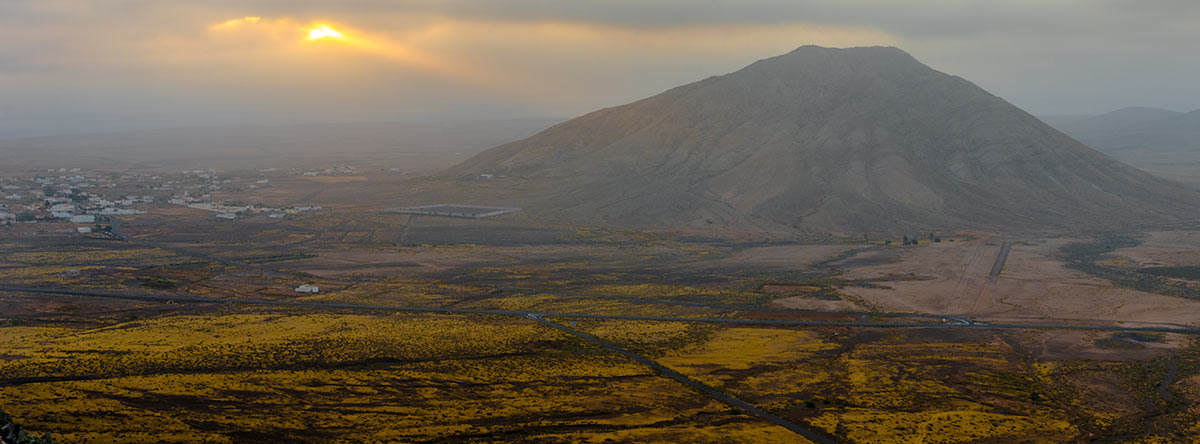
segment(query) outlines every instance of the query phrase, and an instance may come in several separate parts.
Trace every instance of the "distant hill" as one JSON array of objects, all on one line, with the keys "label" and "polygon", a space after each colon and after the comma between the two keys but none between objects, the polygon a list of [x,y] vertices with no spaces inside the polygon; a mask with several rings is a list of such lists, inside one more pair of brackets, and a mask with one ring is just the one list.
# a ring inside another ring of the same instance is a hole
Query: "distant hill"
[{"label": "distant hill", "polygon": [[13,166],[44,167],[170,168],[242,168],[306,166],[334,162],[374,160],[391,162],[387,165],[419,170],[424,169],[440,170],[494,145],[526,137],[562,120],[543,118],[471,121],[347,123],[269,126],[207,127],[171,128],[0,140],[0,149]]},{"label": "distant hill", "polygon": [[1011,229],[1065,229],[1112,227],[1171,221],[1194,215],[1200,201],[1194,192],[1121,163],[1076,141],[964,79],[933,70],[899,49],[882,47],[835,49],[807,46],[783,55],[756,62],[736,72],[691,83],[633,103],[601,110],[564,122],[529,138],[490,149],[442,173],[441,178],[473,182],[488,174],[492,188],[520,190],[527,211],[548,219],[619,226],[793,230],[851,233],[956,228]]},{"label": "distant hill", "polygon": [[1200,110],[1187,113],[1151,108],[1125,108],[1110,113],[1072,122],[1059,123],[1057,127],[1064,132],[1092,147],[1116,158],[1164,177],[1195,186],[1200,186]]},{"label": "distant hill", "polygon": [[1185,113],[1164,109],[1148,107],[1128,107],[1100,115],[1088,117],[1069,122],[1057,123],[1059,129],[1068,130],[1073,133],[1080,132],[1107,131],[1126,131],[1144,126],[1150,123],[1180,116]]}]

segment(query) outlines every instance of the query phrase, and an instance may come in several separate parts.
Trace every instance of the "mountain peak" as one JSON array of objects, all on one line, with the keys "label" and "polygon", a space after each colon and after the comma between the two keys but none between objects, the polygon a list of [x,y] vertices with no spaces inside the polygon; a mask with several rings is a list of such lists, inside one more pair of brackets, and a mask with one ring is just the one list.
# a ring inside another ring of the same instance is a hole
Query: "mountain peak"
[{"label": "mountain peak", "polygon": [[768,65],[791,69],[818,70],[824,68],[834,69],[839,68],[875,69],[890,66],[896,67],[900,66],[917,67],[929,69],[903,50],[893,47],[879,46],[840,48],[833,48],[810,45],[805,45],[797,48],[785,54],[761,60],[747,67],[751,68],[757,65]]},{"label": "mountain peak", "polygon": [[890,46],[866,46],[839,48],[814,45],[802,45],[791,51],[782,55],[775,57],[786,57],[790,56],[821,53],[822,54],[847,54],[854,53],[899,54],[908,55],[908,53],[898,48]]}]

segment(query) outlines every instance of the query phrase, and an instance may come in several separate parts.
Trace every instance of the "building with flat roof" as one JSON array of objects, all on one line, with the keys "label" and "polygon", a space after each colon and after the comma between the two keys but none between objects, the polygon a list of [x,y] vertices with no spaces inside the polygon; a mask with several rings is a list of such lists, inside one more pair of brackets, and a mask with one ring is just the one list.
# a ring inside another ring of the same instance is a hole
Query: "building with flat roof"
[{"label": "building with flat roof", "polygon": [[295,288],[295,292],[301,293],[314,294],[319,293],[319,287],[314,285],[303,284]]}]

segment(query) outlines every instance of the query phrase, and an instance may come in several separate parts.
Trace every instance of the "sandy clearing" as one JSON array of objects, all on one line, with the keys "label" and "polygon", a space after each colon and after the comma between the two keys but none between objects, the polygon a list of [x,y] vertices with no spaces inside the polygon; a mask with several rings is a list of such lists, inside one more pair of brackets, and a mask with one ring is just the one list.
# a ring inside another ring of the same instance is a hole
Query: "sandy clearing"
[{"label": "sandy clearing", "polygon": [[792,297],[773,300],[770,304],[779,308],[817,310],[858,311],[867,309],[852,301],[842,300],[837,301],[820,299],[808,296],[795,296]]},{"label": "sandy clearing", "polygon": [[1058,249],[1070,239],[1039,239],[1014,242],[1008,261],[995,287],[980,297],[999,243],[979,241],[950,244],[935,244],[909,249],[903,252],[898,262],[855,269],[847,273],[847,278],[869,278],[912,274],[928,278],[920,281],[892,281],[884,283],[892,289],[845,287],[841,291],[882,310],[971,315],[992,320],[1070,319],[1143,324],[1194,324],[1200,321],[1200,301],[1196,301],[1115,287],[1108,281],[1066,268],[1057,257]]},{"label": "sandy clearing", "polygon": [[987,279],[999,247],[998,243],[976,240],[967,242],[937,243],[916,247],[896,247],[901,249],[896,262],[854,268],[845,272],[844,277],[850,280],[895,278],[884,283],[888,288],[845,287],[842,292],[862,299],[872,306],[883,310],[947,313],[966,313],[975,302]]}]

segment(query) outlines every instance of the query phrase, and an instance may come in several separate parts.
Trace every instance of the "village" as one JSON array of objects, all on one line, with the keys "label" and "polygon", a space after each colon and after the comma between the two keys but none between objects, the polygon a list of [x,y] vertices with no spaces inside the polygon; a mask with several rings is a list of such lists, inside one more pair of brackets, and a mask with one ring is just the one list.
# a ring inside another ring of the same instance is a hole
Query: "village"
[{"label": "village", "polygon": [[320,206],[299,206],[277,207],[257,203],[253,204],[213,198],[213,192],[223,192],[227,195],[248,192],[270,186],[271,178],[285,176],[313,177],[354,174],[354,167],[341,166],[314,170],[279,170],[271,168],[235,173],[225,173],[214,170],[187,170],[176,173],[148,172],[119,172],[65,167],[30,173],[0,175],[0,229],[25,233],[72,233],[86,235],[101,235],[109,231],[115,216],[138,215],[173,205],[216,213],[211,217],[220,221],[230,221],[259,216],[272,219],[282,219],[302,213],[322,210]]}]

